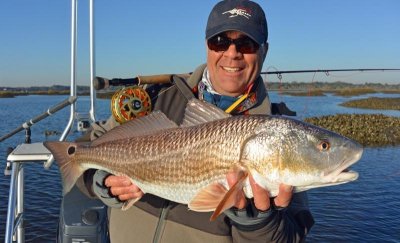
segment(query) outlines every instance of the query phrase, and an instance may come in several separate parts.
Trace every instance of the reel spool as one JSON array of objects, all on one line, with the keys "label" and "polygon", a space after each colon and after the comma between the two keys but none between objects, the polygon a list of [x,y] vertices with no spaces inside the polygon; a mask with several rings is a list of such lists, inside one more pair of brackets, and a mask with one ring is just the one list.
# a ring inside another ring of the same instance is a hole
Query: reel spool
[{"label": "reel spool", "polygon": [[121,124],[133,119],[147,115],[151,112],[151,101],[150,97],[146,91],[138,86],[128,86],[130,87],[125,87],[119,91],[115,92],[111,100],[111,109],[113,117]]}]

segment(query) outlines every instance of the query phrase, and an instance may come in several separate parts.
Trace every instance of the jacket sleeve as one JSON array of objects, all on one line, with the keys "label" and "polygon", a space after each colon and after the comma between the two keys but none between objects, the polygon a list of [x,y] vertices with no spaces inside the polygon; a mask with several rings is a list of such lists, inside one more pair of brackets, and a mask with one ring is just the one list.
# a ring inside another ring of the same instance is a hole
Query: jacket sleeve
[{"label": "jacket sleeve", "polygon": [[252,203],[244,210],[234,211],[230,210],[225,213],[231,219],[232,227],[232,235],[234,242],[304,242],[307,234],[314,223],[314,220],[309,210],[307,196],[306,192],[303,192],[294,194],[291,204],[284,210],[271,209],[265,212],[258,212]]},{"label": "jacket sleeve", "polygon": [[104,182],[107,177],[112,174],[102,170],[96,170],[94,174],[93,173],[92,189],[94,194],[106,205],[110,207],[118,208],[122,208],[123,202],[118,199],[118,198],[111,195],[110,196],[109,188],[105,186]]}]

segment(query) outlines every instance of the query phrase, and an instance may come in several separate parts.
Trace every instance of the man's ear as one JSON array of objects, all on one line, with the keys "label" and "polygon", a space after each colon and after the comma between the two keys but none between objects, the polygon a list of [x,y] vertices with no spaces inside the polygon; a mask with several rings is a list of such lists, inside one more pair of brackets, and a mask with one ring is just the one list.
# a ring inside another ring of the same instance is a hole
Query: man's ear
[{"label": "man's ear", "polygon": [[263,61],[265,61],[267,53],[268,53],[269,45],[269,44],[270,43],[266,42],[262,45],[263,57]]}]

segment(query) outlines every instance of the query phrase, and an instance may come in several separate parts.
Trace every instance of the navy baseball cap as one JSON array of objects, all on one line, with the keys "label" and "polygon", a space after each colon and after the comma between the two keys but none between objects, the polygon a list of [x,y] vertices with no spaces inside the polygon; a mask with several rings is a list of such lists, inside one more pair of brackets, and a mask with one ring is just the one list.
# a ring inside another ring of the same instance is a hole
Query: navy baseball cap
[{"label": "navy baseball cap", "polygon": [[215,5],[210,14],[208,20],[206,30],[206,40],[216,35],[226,31],[239,31],[245,34],[254,40],[260,45],[266,42],[268,38],[268,32],[267,23],[264,11],[262,9],[257,3],[246,0],[227,0],[219,2]]}]

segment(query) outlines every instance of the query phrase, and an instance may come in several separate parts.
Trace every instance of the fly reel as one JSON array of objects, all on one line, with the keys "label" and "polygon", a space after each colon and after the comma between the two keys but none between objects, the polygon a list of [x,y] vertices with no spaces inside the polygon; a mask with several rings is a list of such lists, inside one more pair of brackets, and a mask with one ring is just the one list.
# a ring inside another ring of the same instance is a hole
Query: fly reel
[{"label": "fly reel", "polygon": [[111,100],[111,109],[113,117],[121,124],[133,119],[147,115],[151,112],[151,101],[150,97],[146,91],[138,86],[129,86],[115,92]]}]

